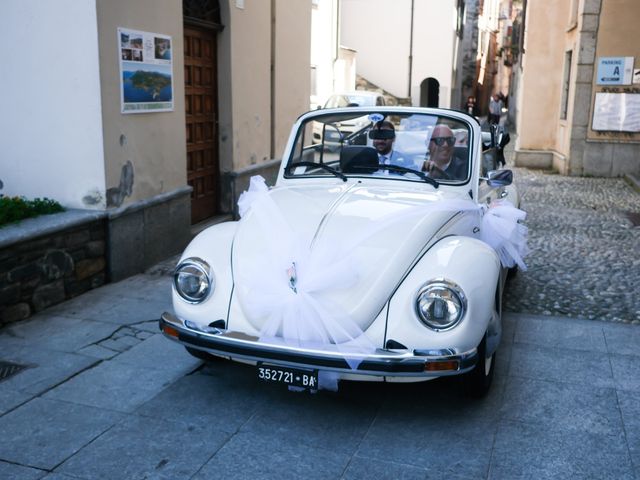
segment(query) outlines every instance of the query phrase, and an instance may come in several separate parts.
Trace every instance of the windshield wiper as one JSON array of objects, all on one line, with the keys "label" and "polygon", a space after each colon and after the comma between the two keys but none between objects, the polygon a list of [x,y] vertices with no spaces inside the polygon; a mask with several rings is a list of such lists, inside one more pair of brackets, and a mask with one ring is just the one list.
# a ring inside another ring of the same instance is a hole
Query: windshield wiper
[{"label": "windshield wiper", "polygon": [[345,182],[347,181],[347,177],[333,168],[323,163],[318,163],[307,161],[298,162],[292,163],[286,168],[291,175],[291,169],[295,167],[301,166],[310,167],[318,167],[324,170],[329,172],[335,176],[341,178]]},{"label": "windshield wiper", "polygon": [[426,182],[432,185],[436,188],[440,187],[439,186],[439,182],[436,180],[426,175],[425,172],[409,168],[396,165],[389,164],[389,165],[384,164],[380,164],[379,168],[384,170],[395,171],[402,173],[411,173],[416,175]]}]

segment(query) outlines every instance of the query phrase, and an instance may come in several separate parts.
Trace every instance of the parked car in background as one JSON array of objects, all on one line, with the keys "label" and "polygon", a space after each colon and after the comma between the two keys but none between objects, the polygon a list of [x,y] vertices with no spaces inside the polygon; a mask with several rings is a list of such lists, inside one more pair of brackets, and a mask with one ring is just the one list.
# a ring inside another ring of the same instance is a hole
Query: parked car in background
[{"label": "parked car in background", "polygon": [[354,107],[381,106],[385,106],[386,102],[383,96],[377,92],[360,90],[358,91],[332,94],[327,100],[323,108],[335,108]]},{"label": "parked car in background", "polygon": [[[159,325],[166,336],[185,345],[190,353],[205,359],[224,358],[252,365],[258,379],[300,389],[336,389],[340,381],[419,382],[443,376],[460,376],[470,395],[484,395],[491,384],[502,328],[502,301],[507,269],[521,263],[526,250],[526,235],[510,170],[496,170],[491,148],[484,149],[479,123],[464,113],[439,109],[370,106],[315,110],[303,115],[294,123],[275,186],[269,189],[261,178],[254,177],[239,202],[241,220],[214,225],[197,236],[183,253],[173,277],[173,312],[163,313]],[[436,147],[449,148],[464,165],[459,176],[426,174],[422,168]],[[374,142],[390,133],[372,128],[384,121],[394,124],[394,148],[403,149],[404,166],[380,164]],[[315,139],[313,128],[347,124],[365,118],[363,126],[332,143],[330,148]],[[443,125],[456,135],[442,137]]]},{"label": "parked car in background", "polygon": [[[366,125],[367,119],[363,117],[347,119],[341,122],[332,124],[322,124],[318,123],[314,124],[314,143],[322,143],[326,146],[334,146],[339,143],[341,138],[345,135],[351,134]],[[351,92],[337,93],[330,96],[325,103],[324,108],[366,107],[371,106],[385,106],[386,102],[384,98],[380,93],[361,90]]]}]

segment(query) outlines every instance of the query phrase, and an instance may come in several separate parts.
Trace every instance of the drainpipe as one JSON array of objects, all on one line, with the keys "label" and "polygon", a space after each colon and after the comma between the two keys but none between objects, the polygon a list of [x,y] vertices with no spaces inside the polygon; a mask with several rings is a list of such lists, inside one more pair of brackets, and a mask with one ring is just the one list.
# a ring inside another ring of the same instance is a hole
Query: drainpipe
[{"label": "drainpipe", "polygon": [[408,98],[411,99],[412,72],[412,62],[413,58],[412,54],[413,50],[413,37],[414,15],[414,0],[411,0],[410,23],[410,33],[409,56],[409,62],[408,83]]},{"label": "drainpipe", "polygon": [[335,41],[335,48],[333,64],[333,91],[336,92],[336,65],[339,59],[340,47],[340,33],[341,23],[340,0],[336,0],[336,19],[335,26],[336,24]]},{"label": "drainpipe", "polygon": [[271,125],[270,140],[270,159],[275,159],[276,121],[276,113],[275,109],[276,93],[275,95],[276,87],[275,83],[276,79],[275,69],[276,65],[276,4],[275,0],[271,0],[271,38],[270,67],[270,121]]}]

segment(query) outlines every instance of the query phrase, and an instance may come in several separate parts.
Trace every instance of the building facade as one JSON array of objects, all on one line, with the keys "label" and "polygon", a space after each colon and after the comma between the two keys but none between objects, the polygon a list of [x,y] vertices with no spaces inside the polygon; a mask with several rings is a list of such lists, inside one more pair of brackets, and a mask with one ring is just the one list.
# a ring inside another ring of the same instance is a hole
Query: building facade
[{"label": "building facade", "polygon": [[354,49],[357,53],[357,74],[398,98],[410,98],[413,106],[433,106],[458,108],[462,81],[459,66],[464,10],[464,2],[453,0],[440,0],[436,2],[425,0],[340,0],[341,16],[340,24],[341,40],[344,46]]},{"label": "building facade", "polygon": [[516,164],[522,166],[552,168],[564,174],[612,177],[640,173],[640,46],[640,42],[634,40],[637,35],[637,24],[640,19],[640,3],[635,0],[574,0],[563,2],[548,0],[530,0],[526,2],[525,25],[525,39],[517,109],[518,139],[516,146]]},{"label": "building facade", "polygon": [[309,74],[311,1],[283,0],[63,0],[52,2],[33,0],[8,0],[0,3],[0,37],[13,54],[6,56],[0,86],[7,96],[0,118],[0,193],[11,196],[46,197],[59,201],[65,208],[105,212],[110,280],[116,280],[138,272],[182,249],[190,237],[190,225],[235,212],[237,199],[254,173],[273,179],[293,121],[309,107]]}]

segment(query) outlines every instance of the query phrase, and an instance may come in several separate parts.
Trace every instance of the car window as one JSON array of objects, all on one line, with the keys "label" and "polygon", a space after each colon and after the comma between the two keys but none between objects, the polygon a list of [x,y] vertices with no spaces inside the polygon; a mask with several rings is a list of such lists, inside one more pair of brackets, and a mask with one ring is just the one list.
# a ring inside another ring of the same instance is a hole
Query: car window
[{"label": "car window", "polygon": [[349,176],[382,176],[393,180],[423,181],[418,174],[396,171],[391,167],[379,168],[381,143],[369,133],[379,120],[392,123],[396,135],[391,144],[391,154],[383,162],[400,167],[421,172],[430,167],[442,166],[440,173],[432,168],[427,174],[441,183],[461,184],[467,182],[471,172],[469,143],[471,132],[470,126],[463,121],[444,115],[400,112],[394,113],[360,112],[325,113],[316,115],[303,122],[297,134],[291,156],[287,160],[286,176],[290,178],[299,177],[323,177],[335,175],[331,170]]}]

